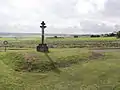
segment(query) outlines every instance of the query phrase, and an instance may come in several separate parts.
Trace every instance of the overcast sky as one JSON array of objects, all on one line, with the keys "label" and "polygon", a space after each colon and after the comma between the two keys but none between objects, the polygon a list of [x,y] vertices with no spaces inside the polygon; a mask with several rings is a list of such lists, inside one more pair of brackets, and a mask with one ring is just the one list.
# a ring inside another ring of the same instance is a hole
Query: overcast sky
[{"label": "overcast sky", "polygon": [[39,28],[41,21],[45,21],[47,26],[48,26],[45,31],[47,33],[74,33],[78,34],[93,33],[105,33],[112,32],[118,30],[119,30],[120,26],[119,27],[120,21],[120,0],[0,0],[0,32],[41,32],[40,28]]}]

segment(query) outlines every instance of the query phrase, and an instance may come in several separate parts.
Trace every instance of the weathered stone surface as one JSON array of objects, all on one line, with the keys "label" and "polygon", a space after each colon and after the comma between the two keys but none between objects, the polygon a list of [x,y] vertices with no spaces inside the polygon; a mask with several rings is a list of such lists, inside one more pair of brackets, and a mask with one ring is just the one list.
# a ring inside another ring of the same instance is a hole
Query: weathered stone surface
[{"label": "weathered stone surface", "polygon": [[38,52],[49,52],[47,44],[39,44],[36,49],[37,49]]}]

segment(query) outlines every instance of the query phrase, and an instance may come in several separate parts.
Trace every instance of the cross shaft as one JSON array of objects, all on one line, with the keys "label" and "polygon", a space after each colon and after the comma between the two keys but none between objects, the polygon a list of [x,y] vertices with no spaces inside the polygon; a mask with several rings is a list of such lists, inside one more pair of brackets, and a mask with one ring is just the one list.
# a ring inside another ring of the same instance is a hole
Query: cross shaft
[{"label": "cross shaft", "polygon": [[44,30],[46,27],[44,21],[42,21],[40,28],[42,28],[42,44],[44,44]]}]

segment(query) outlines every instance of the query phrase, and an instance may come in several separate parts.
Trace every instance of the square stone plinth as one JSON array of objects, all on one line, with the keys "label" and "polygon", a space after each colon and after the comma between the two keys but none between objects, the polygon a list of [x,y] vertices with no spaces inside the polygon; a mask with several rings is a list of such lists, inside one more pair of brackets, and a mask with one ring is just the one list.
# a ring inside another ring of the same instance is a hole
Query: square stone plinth
[{"label": "square stone plinth", "polygon": [[37,49],[38,52],[49,52],[47,44],[39,44],[36,49]]}]

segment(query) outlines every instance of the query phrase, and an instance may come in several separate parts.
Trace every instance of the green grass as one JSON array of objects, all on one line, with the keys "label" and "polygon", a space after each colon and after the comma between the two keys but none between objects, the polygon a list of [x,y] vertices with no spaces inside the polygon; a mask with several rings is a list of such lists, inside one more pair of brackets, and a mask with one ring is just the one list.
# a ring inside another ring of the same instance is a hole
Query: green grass
[{"label": "green grass", "polygon": [[[15,71],[16,66],[19,63],[20,66],[23,65],[24,60],[28,60],[23,57],[23,56],[27,55],[29,60],[33,60],[31,61],[37,60],[37,63],[46,62],[42,64],[50,63],[49,59],[47,58],[45,54],[41,53],[39,53],[33,50],[15,51],[1,52],[0,55],[0,90],[120,90],[120,57],[119,52],[102,52],[103,57],[98,56],[102,54],[92,53],[90,50],[86,49],[81,49],[77,48],[75,49],[71,48],[66,49],[65,48],[61,49],[51,49],[49,54],[48,54],[51,59],[55,62],[60,62],[67,61],[63,64],[67,64],[73,60],[77,60],[80,61],[76,63],[72,63],[70,66],[64,67],[58,67],[56,70],[52,69],[48,71],[44,72],[32,71],[31,72],[25,71]],[[90,58],[91,56],[92,54],[92,58]],[[115,88],[116,86],[116,89],[112,89]],[[98,55],[97,57],[95,56]],[[48,67],[50,66],[45,66]],[[41,68],[40,66],[39,69]]]},{"label": "green grass", "polygon": [[73,41],[77,40],[82,41],[102,41],[100,40],[104,41],[105,40],[110,41],[117,40],[117,38],[115,37],[96,37],[98,38],[94,37],[93,38],[87,37],[82,37],[78,38],[63,38],[65,39],[61,38],[50,38],[52,39],[48,38],[47,41],[51,41],[60,40],[61,42],[61,40],[65,41],[69,41],[73,40]]},{"label": "green grass", "polygon": [[10,37],[12,38],[5,37],[1,37],[3,38],[0,38],[1,41],[8,41],[15,40],[17,39]]},{"label": "green grass", "polygon": [[37,37],[15,37],[17,38],[13,37],[1,37],[0,40],[3,41],[7,40],[8,41],[12,41],[21,40],[19,41],[26,40],[39,40],[41,38]]},{"label": "green grass", "polygon": [[[98,48],[113,48],[115,47],[120,48],[120,40],[114,37],[105,37],[95,38],[85,37],[82,37],[78,38],[47,38],[45,39],[45,43],[47,43],[50,47],[52,44],[52,47],[61,48],[84,48],[82,47],[91,48],[95,47]],[[38,37],[20,37],[22,38],[18,37],[20,38],[15,39],[17,38],[0,38],[0,46],[3,46],[3,41],[7,40],[9,44],[7,45],[11,48],[35,48],[40,42],[41,44],[41,39]]]},{"label": "green grass", "polygon": [[[97,41],[102,40],[117,40],[117,38],[115,37],[101,37],[97,38],[93,37],[94,38],[87,37],[73,38],[51,38],[47,37],[49,38],[46,37],[46,40],[50,41],[59,40],[68,41],[75,40],[86,41],[93,40],[91,41],[95,40],[99,40]],[[38,37],[20,37],[16,38],[12,37],[4,37],[0,38],[0,40],[9,40],[7,41],[12,40],[40,40],[40,39],[39,35]]]}]

